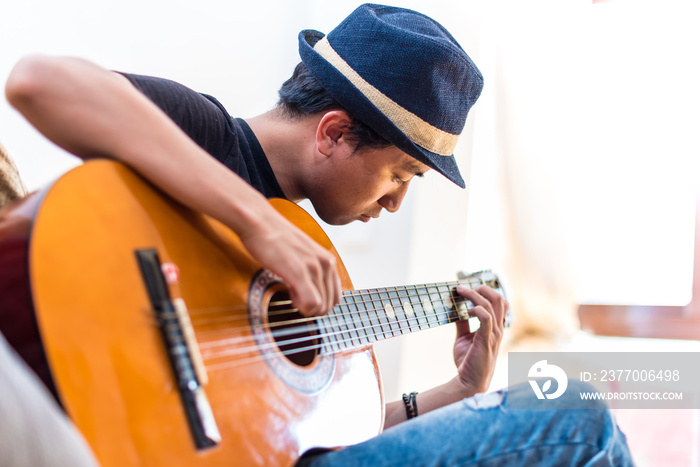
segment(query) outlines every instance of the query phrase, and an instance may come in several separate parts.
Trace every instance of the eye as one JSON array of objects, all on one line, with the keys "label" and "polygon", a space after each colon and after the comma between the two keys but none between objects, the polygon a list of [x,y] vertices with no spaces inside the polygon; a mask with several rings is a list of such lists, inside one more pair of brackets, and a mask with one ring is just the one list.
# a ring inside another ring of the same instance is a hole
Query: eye
[{"label": "eye", "polygon": [[401,185],[407,183],[407,180],[405,180],[401,179],[398,175],[393,175],[393,181],[398,184]]}]

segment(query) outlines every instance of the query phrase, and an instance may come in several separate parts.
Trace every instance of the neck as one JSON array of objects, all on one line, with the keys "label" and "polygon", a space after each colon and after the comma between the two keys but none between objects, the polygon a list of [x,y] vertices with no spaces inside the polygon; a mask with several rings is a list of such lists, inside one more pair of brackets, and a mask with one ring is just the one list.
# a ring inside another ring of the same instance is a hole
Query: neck
[{"label": "neck", "polygon": [[307,197],[305,191],[303,182],[306,171],[310,169],[311,158],[316,145],[315,136],[318,123],[317,118],[311,117],[296,120],[288,118],[280,109],[274,109],[263,114],[245,120],[256,136],[266,155],[274,173],[287,199],[293,202],[299,202]]}]

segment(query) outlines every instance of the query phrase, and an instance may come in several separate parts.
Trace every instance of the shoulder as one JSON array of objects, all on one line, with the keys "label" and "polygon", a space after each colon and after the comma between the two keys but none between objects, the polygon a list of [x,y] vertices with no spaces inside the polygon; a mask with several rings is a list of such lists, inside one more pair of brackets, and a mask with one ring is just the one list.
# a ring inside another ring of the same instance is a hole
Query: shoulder
[{"label": "shoulder", "polygon": [[191,138],[204,149],[219,160],[224,160],[231,149],[237,142],[237,134],[234,121],[221,103],[213,97],[195,91],[177,82],[167,79],[149,76],[121,73],[139,90],[143,93],[176,123]]},{"label": "shoulder", "polygon": [[119,73],[130,81],[132,85],[139,90],[160,107],[168,113],[179,108],[192,107],[198,108],[200,111],[221,112],[225,110],[222,106],[214,104],[211,99],[175,81],[157,77],[124,73]]}]

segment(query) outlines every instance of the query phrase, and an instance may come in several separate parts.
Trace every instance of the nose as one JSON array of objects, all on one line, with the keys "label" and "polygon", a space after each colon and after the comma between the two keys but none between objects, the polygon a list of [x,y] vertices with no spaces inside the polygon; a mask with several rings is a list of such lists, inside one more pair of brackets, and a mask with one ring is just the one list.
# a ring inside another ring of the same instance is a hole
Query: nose
[{"label": "nose", "polygon": [[398,211],[405,196],[406,195],[409,183],[407,182],[402,185],[394,191],[385,195],[378,200],[378,203],[385,209],[389,212],[393,213]]}]

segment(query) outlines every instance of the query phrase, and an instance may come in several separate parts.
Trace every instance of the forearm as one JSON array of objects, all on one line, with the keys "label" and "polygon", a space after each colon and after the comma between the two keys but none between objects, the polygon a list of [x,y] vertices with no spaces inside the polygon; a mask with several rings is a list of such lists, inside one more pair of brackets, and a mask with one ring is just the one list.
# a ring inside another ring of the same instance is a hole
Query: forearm
[{"label": "forearm", "polygon": [[263,196],[232,171],[205,152],[164,113],[124,77],[82,60],[65,58],[33,57],[22,60],[11,73],[6,86],[7,98],[37,129],[54,142],[82,158],[109,157],[122,161],[170,196],[193,209],[221,221],[237,233],[249,253],[264,267],[270,269],[289,284],[292,299],[297,307],[308,316],[325,313],[338,303],[340,295],[340,282],[335,267],[335,256],[278,213]]},{"label": "forearm", "polygon": [[[419,416],[431,411],[472,396],[477,393],[475,390],[467,388],[459,381],[459,377],[456,377],[446,383],[426,391],[419,393],[416,397],[416,404]],[[407,420],[406,408],[403,401],[401,400],[387,404],[385,415],[385,429]]]},{"label": "forearm", "polygon": [[84,60],[65,58],[31,57],[21,61],[11,73],[6,86],[7,98],[39,131],[60,146],[82,158],[103,157],[115,158],[122,161],[175,198],[194,209],[208,214],[222,221],[241,234],[245,234],[268,207],[263,197],[235,174],[210,157],[149,100],[129,83],[123,76],[110,72]]}]

